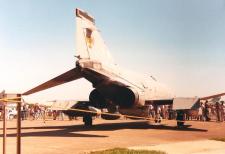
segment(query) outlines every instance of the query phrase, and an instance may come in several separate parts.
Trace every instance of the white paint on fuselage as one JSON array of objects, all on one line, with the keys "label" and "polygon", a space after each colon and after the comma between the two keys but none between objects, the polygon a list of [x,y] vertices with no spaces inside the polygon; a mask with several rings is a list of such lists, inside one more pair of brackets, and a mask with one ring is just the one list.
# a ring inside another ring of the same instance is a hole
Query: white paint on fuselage
[{"label": "white paint on fuselage", "polygon": [[174,96],[168,88],[163,84],[155,80],[150,76],[144,75],[140,73],[135,72],[123,69],[122,69],[116,65],[109,67],[103,65],[103,69],[104,69],[116,75],[111,77],[112,80],[117,81],[123,83],[123,84],[133,88],[140,93],[141,93],[144,95],[144,99],[147,100],[151,100],[170,99],[174,97]]},{"label": "white paint on fuselage", "polygon": [[107,75],[111,81],[115,81],[133,89],[138,92],[139,96],[144,103],[143,99],[144,100],[159,100],[163,99],[163,100],[173,98],[170,92],[165,86],[151,78],[150,76],[146,76],[136,73],[122,69],[115,64],[113,59],[104,41],[101,36],[100,32],[96,26],[92,16],[87,13],[83,11],[78,9],[77,20],[77,42],[76,40],[77,46],[77,56],[80,60],[84,59],[89,61],[93,63],[99,63],[98,67],[94,68],[94,66],[90,69],[98,71],[104,75]]}]

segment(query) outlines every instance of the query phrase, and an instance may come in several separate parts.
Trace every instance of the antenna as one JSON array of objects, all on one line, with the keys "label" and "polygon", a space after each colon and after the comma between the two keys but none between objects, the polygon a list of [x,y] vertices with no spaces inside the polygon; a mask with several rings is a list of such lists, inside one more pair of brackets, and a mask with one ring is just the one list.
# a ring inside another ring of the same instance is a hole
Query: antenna
[{"label": "antenna", "polygon": [[151,75],[150,77],[155,81],[157,81],[156,78]]}]

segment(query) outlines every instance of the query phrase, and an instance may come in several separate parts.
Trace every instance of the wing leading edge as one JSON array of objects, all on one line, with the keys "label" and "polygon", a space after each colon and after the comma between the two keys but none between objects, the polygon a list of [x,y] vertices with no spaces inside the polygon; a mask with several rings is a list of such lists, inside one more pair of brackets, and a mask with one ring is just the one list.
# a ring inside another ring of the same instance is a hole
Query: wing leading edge
[{"label": "wing leading edge", "polygon": [[22,95],[29,95],[43,90],[47,90],[46,89],[54,87],[68,82],[81,78],[82,76],[79,69],[77,68],[73,68],[75,69],[72,69],[52,79],[38,86],[23,93]]},{"label": "wing leading edge", "polygon": [[219,94],[213,95],[200,98],[202,100],[206,100],[218,97],[224,96],[225,94],[225,93],[221,93]]}]

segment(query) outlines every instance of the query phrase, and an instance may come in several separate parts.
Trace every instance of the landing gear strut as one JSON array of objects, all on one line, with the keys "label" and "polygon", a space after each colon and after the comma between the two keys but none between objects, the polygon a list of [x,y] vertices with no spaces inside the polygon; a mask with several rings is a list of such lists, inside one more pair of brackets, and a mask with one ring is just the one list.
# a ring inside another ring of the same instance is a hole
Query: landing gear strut
[{"label": "landing gear strut", "polygon": [[83,117],[83,121],[85,126],[88,127],[92,126],[93,122],[92,117],[91,115],[84,115]]},{"label": "landing gear strut", "polygon": [[185,119],[185,115],[184,111],[180,110],[177,110],[177,119],[176,117],[177,122],[177,126],[178,128],[182,128],[183,127],[185,122],[184,123]]},{"label": "landing gear strut", "polygon": [[184,122],[177,121],[177,127],[180,128],[184,126]]}]

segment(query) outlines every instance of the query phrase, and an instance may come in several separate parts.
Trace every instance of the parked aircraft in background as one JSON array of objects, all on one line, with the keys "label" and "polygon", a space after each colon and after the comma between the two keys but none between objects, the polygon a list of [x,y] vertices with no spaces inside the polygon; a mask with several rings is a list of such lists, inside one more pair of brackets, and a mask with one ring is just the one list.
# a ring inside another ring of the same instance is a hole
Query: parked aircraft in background
[{"label": "parked aircraft in background", "polygon": [[[22,94],[25,95],[29,95],[46,89],[72,81],[77,79],[84,78],[91,82],[94,88],[94,90],[90,93],[88,105],[100,109],[107,108],[109,113],[114,113],[118,111],[119,113],[129,115],[146,117],[149,104],[157,105],[170,104],[174,104],[174,95],[167,88],[152,77],[147,77],[140,74],[130,73],[129,71],[121,69],[118,65],[116,65],[95,24],[95,19],[87,13],[79,9],[76,9],[76,41],[77,51],[76,55],[77,59],[76,63],[76,67]],[[92,116],[84,116],[84,121],[86,125],[92,125]],[[180,104],[178,109],[183,109],[181,101],[175,101]],[[190,107],[194,106],[194,102],[192,100]],[[224,93],[215,96],[218,97],[224,95]],[[210,96],[207,99],[214,97]],[[201,99],[197,99],[198,102]]]}]

